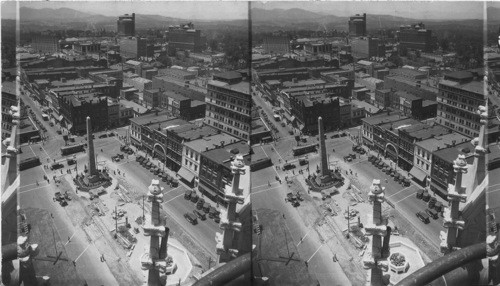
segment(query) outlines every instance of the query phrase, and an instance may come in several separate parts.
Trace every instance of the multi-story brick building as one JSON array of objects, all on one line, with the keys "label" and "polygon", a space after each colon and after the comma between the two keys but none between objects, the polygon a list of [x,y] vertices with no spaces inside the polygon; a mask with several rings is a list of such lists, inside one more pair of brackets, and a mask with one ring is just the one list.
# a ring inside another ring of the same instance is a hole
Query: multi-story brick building
[{"label": "multi-story brick building", "polygon": [[67,126],[68,130],[74,134],[82,134],[86,132],[86,118],[90,116],[92,123],[92,128],[95,130],[105,130],[108,126],[108,104],[107,97],[101,93],[89,92],[90,93],[76,94],[72,94],[61,96],[58,98],[61,114],[64,120],[60,123]]},{"label": "multi-story brick building", "polygon": [[200,161],[201,153],[206,152],[213,149],[222,148],[226,145],[232,144],[237,142],[240,140],[232,136],[224,133],[208,136],[183,143],[182,160],[182,166],[178,173],[180,177],[183,177],[186,182],[191,182],[195,187],[199,184]]},{"label": "multi-story brick building", "polygon": [[448,134],[452,131],[439,125],[433,126],[421,123],[415,123],[408,127],[403,127],[399,128],[398,137],[399,137],[398,156],[398,166],[405,171],[410,171],[410,175],[412,175],[416,181],[425,186],[425,179],[420,171],[414,168],[414,157],[415,143],[426,139]]},{"label": "multi-story brick building", "polygon": [[143,148],[142,140],[143,142],[142,133],[143,126],[154,125],[164,122],[172,118],[167,115],[167,112],[161,112],[159,113],[153,113],[145,115],[132,118],[130,120],[129,135],[130,133],[131,144],[139,148]]},{"label": "multi-story brick building", "polygon": [[242,141],[231,144],[225,145],[219,148],[201,153],[200,162],[199,183],[198,190],[213,201],[215,201],[222,205],[227,205],[224,199],[224,189],[226,185],[230,184],[232,177],[231,169],[230,168],[232,159],[237,155],[241,155],[244,157],[245,165],[250,165],[250,147],[245,141]]},{"label": "multi-story brick building", "polygon": [[241,74],[234,72],[221,73],[223,74],[214,75],[214,80],[209,82],[207,88],[208,92],[205,100],[206,104],[206,112],[205,123],[231,135],[244,140],[250,140],[251,120],[251,104],[250,83],[242,80]]},{"label": "multi-story brick building", "polygon": [[131,36],[135,36],[135,13],[132,13],[132,15],[127,14],[120,16],[119,17],[117,21],[117,32],[119,36],[126,36],[124,37]]},{"label": "multi-story brick building", "polygon": [[203,49],[204,42],[201,36],[201,31],[194,28],[194,24],[190,23],[180,25],[175,25],[169,26],[168,30],[166,34],[167,40],[169,44],[169,49],[174,49],[191,51],[196,52],[201,52]]},{"label": "multi-story brick building", "polygon": [[400,48],[419,50],[426,52],[432,51],[433,45],[432,31],[425,28],[425,26],[422,22],[417,24],[409,25],[402,25],[397,32],[397,37],[399,42]]},{"label": "multi-story brick building", "polygon": [[416,171],[422,173],[417,175],[424,178],[427,179],[431,177],[432,158],[435,151],[455,146],[455,145],[463,143],[470,140],[468,138],[460,134],[456,133],[451,133],[424,139],[421,141],[415,142],[414,157],[414,162],[413,160],[414,168],[419,169],[417,170],[413,171],[416,175]]},{"label": "multi-story brick building", "polygon": [[349,35],[357,37],[362,36],[366,36],[367,32],[366,25],[367,24],[366,17],[366,12],[362,15],[357,14],[355,15],[350,17],[348,23]]},{"label": "multi-story brick building", "polygon": [[453,163],[457,158],[459,154],[465,155],[468,164],[472,164],[474,158],[473,154],[475,148],[470,141],[446,148],[434,151],[432,155],[431,178],[430,189],[445,199],[447,199],[448,189],[448,184],[455,184],[455,176]]},{"label": "multi-story brick building", "polygon": [[159,101],[160,93],[159,89],[145,89],[143,93],[143,98],[144,102],[146,105],[147,106],[155,108],[155,107],[159,107]]},{"label": "multi-story brick building", "polygon": [[484,87],[484,83],[478,80],[474,80],[472,74],[468,72],[454,72],[444,76],[444,80],[440,81],[439,86],[439,93],[437,97],[437,122],[459,133],[469,137],[478,137],[480,125],[479,122],[479,116],[476,112],[479,105],[485,105]]},{"label": "multi-story brick building", "polygon": [[[377,126],[393,122],[396,122],[407,118],[403,117],[398,113],[394,113],[392,114],[388,113],[386,114],[382,114],[368,117],[361,120],[363,125],[362,126],[362,136],[363,144],[367,146],[371,149],[375,150],[374,135],[376,125]],[[381,135],[376,135],[379,136]]]}]

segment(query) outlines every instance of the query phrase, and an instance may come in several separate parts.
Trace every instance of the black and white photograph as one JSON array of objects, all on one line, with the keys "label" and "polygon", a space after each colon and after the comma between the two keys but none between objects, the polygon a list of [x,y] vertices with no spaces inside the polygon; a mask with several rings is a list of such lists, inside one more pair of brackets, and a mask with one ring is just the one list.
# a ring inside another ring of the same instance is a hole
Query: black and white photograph
[{"label": "black and white photograph", "polygon": [[2,230],[2,285],[171,286],[257,285],[282,286],[428,286],[500,285],[499,245],[500,200],[500,2],[479,1],[1,1],[2,136],[1,140]]}]

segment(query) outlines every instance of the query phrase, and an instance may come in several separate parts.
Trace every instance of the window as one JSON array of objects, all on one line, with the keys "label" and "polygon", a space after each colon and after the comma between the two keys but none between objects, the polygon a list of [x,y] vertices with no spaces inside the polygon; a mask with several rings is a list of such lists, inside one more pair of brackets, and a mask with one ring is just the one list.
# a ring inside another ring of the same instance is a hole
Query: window
[{"label": "window", "polygon": [[188,160],[186,158],[185,160],[185,165],[189,164],[188,163]]}]

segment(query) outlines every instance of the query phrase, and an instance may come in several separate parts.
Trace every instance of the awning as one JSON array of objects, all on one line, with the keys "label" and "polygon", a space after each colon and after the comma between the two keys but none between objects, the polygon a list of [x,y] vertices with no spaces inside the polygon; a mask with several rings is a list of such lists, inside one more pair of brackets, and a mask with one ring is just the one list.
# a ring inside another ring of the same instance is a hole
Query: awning
[{"label": "awning", "polygon": [[411,169],[410,174],[411,176],[415,178],[421,182],[425,182],[425,179],[427,175],[421,170],[415,166]]},{"label": "awning", "polygon": [[178,175],[182,178],[188,182],[192,182],[195,176],[194,174],[193,174],[188,170],[184,167],[183,167],[178,171],[177,175]]}]

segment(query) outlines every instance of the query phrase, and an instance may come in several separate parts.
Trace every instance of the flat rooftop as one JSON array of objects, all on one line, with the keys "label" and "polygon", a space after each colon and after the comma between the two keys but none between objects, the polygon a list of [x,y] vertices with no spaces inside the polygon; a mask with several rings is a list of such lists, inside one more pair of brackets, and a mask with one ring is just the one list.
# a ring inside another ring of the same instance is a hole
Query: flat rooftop
[{"label": "flat rooftop", "polygon": [[[182,132],[183,133],[178,133],[178,136],[188,141],[203,138],[207,136],[211,136],[216,135],[218,134],[218,130],[210,126],[205,125],[201,127],[199,127],[196,125],[194,125],[198,127],[196,128]],[[187,123],[190,124],[192,123]]]},{"label": "flat rooftop", "polygon": [[438,83],[448,86],[457,88],[474,93],[482,95],[484,94],[485,85],[484,82],[477,81],[473,81],[463,84],[458,83],[458,82],[447,80],[442,80]]},{"label": "flat rooftop", "polygon": [[461,144],[471,139],[458,133],[449,133],[451,134],[446,134],[432,138],[429,138],[415,143],[415,145],[427,151],[432,152],[449,147],[454,142],[457,144]]},{"label": "flat rooftop", "polygon": [[396,122],[402,120],[407,119],[407,117],[403,117],[398,113],[396,114],[382,114],[380,115],[363,118],[362,121],[367,123],[371,125],[378,125],[391,122]]},{"label": "flat rooftop", "polygon": [[187,142],[184,143],[185,146],[199,153],[205,152],[214,149],[219,148],[221,144],[231,144],[240,141],[240,140],[228,134],[224,133],[219,133],[221,134],[216,134],[207,136]]},{"label": "flat rooftop", "polygon": [[202,153],[205,157],[212,161],[225,166],[229,168],[231,164],[231,158],[233,158],[237,155],[240,154],[244,156],[244,161],[246,165],[250,165],[250,158],[249,154],[250,146],[246,143],[248,142],[241,141],[227,145],[220,148],[207,151]]},{"label": "flat rooftop", "polygon": [[450,163],[451,163],[455,160],[456,160],[459,154],[463,154],[467,157],[471,157],[474,152],[475,147],[470,141],[466,141],[466,142],[447,148],[434,151],[433,156],[437,156]]}]

